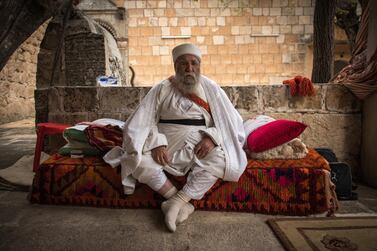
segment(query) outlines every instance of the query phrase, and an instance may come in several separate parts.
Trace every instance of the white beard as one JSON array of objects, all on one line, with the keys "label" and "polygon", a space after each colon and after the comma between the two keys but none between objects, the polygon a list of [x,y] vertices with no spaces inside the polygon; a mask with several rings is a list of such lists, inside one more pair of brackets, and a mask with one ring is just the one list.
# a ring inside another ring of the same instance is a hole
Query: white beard
[{"label": "white beard", "polygon": [[176,75],[176,83],[177,87],[184,95],[187,94],[197,94],[197,92],[199,84],[199,80],[200,76],[194,76],[196,77],[188,76],[183,76]]}]

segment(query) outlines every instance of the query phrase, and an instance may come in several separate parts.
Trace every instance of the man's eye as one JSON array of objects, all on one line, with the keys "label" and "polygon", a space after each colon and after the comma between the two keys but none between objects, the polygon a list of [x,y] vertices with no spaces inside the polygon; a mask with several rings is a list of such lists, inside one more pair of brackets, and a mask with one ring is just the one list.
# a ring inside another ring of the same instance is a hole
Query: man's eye
[{"label": "man's eye", "polygon": [[199,65],[199,62],[195,60],[196,61],[186,62],[182,62],[184,61],[177,63],[181,66],[186,67],[190,64],[194,66]]}]

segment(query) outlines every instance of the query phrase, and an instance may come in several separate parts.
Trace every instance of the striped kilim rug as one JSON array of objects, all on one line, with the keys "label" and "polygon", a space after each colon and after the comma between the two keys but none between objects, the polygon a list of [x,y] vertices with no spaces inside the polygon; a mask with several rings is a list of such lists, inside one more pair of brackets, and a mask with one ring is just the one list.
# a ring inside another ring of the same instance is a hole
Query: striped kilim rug
[{"label": "striped kilim rug", "polygon": [[[328,163],[315,151],[310,151],[306,159],[285,161],[278,160],[274,161],[256,161],[250,160],[248,166],[238,182],[227,182],[220,180],[207,192],[203,199],[192,202],[196,209],[245,212],[292,215],[305,215],[325,212],[331,209],[328,201],[335,200],[328,191],[329,183]],[[137,184],[134,195],[124,195],[119,168],[112,168],[97,157],[89,157],[74,159],[57,155],[53,155],[41,165],[34,178],[31,193],[29,197],[32,203],[53,204],[64,204],[106,207],[131,208],[159,208],[163,198],[145,185]],[[185,182],[185,177],[171,177],[177,188],[181,188]]]},{"label": "striped kilim rug", "polygon": [[285,248],[290,251],[320,250],[343,251],[371,251],[377,250],[377,216],[364,217],[338,217],[316,218],[289,218],[271,219],[267,221],[270,226]]}]

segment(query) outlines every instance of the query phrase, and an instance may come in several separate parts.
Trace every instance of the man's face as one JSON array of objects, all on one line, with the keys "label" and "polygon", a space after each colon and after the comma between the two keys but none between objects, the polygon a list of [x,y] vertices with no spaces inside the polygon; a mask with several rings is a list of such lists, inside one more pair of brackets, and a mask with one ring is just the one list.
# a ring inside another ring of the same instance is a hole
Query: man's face
[{"label": "man's face", "polygon": [[176,77],[179,82],[183,85],[183,87],[190,89],[195,87],[199,80],[200,74],[200,61],[196,56],[188,54],[180,56],[176,61],[175,64]]}]

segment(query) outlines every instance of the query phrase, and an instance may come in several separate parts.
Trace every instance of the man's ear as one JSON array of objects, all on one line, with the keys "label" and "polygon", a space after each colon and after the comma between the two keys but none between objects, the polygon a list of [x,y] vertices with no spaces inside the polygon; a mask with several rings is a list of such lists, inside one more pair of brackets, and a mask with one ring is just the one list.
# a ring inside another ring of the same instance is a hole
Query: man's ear
[{"label": "man's ear", "polygon": [[174,62],[174,69],[176,73],[176,62]]}]

